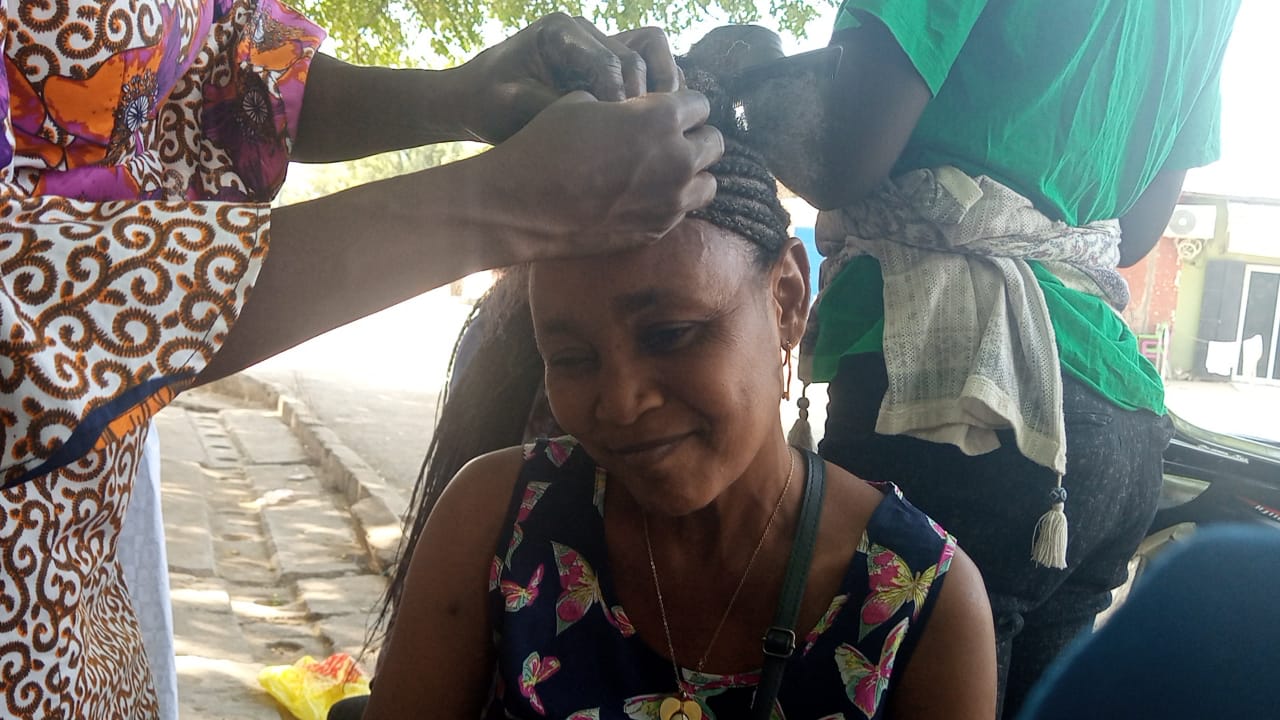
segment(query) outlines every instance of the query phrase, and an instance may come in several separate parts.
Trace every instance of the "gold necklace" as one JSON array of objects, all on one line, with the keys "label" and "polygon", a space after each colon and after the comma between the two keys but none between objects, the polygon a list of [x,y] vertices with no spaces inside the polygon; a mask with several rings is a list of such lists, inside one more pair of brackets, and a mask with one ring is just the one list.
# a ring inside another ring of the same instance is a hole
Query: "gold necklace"
[{"label": "gold necklace", "polygon": [[[642,523],[647,553],[669,653],[677,683],[677,695],[665,698],[661,702],[659,712],[660,720],[702,720],[702,709],[692,697],[676,658],[650,539],[646,513],[642,513]],[[731,611],[743,587],[755,560],[768,534],[778,515],[792,480],[795,468],[795,453],[788,447],[790,466],[784,486],[732,595],[704,651],[695,668],[696,673],[701,674],[707,658]]]}]

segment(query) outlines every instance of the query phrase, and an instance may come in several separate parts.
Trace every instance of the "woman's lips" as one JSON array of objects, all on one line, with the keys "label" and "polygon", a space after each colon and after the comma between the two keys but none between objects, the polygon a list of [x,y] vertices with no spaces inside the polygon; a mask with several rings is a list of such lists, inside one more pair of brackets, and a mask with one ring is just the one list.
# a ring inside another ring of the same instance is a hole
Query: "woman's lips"
[{"label": "woman's lips", "polygon": [[619,446],[611,446],[608,451],[620,460],[628,464],[641,465],[650,465],[660,461],[676,449],[678,445],[694,433],[683,433]]}]

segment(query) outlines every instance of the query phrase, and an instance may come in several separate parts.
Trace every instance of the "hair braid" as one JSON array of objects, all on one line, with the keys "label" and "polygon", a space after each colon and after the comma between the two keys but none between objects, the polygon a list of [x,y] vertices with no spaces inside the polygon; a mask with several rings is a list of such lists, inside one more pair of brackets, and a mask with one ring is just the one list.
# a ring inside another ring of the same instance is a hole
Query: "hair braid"
[{"label": "hair braid", "polygon": [[738,118],[735,106],[716,76],[698,67],[696,62],[687,56],[676,59],[684,71],[688,87],[706,94],[711,108],[708,124],[718,128],[724,138],[725,150],[723,157],[708,169],[717,181],[717,193],[707,207],[688,213],[689,217],[706,221],[740,235],[758,248],[757,256],[763,264],[771,264],[782,250],[789,237],[790,217],[779,201],[776,181],[768,170],[764,158],[747,143],[746,132]]}]

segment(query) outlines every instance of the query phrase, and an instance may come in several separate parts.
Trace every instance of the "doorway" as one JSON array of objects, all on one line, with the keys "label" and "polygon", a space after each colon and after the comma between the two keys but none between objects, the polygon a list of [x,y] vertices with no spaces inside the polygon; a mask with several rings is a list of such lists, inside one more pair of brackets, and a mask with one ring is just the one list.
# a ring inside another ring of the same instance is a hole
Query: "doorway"
[{"label": "doorway", "polygon": [[1246,266],[1245,280],[1241,300],[1239,325],[1236,337],[1241,351],[1235,374],[1242,380],[1273,382],[1280,381],[1280,358],[1277,353],[1280,337],[1280,266]]}]

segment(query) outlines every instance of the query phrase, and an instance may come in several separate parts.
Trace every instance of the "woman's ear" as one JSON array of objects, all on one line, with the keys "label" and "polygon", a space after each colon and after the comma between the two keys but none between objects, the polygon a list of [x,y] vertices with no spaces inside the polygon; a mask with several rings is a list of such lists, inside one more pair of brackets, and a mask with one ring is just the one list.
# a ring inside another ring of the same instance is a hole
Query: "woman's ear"
[{"label": "woman's ear", "polygon": [[809,285],[810,270],[809,259],[805,247],[799,239],[792,237],[787,242],[772,272],[772,282],[774,298],[779,310],[778,318],[780,337],[784,340],[789,340],[794,344],[798,344],[805,331],[809,311],[811,292]]}]

